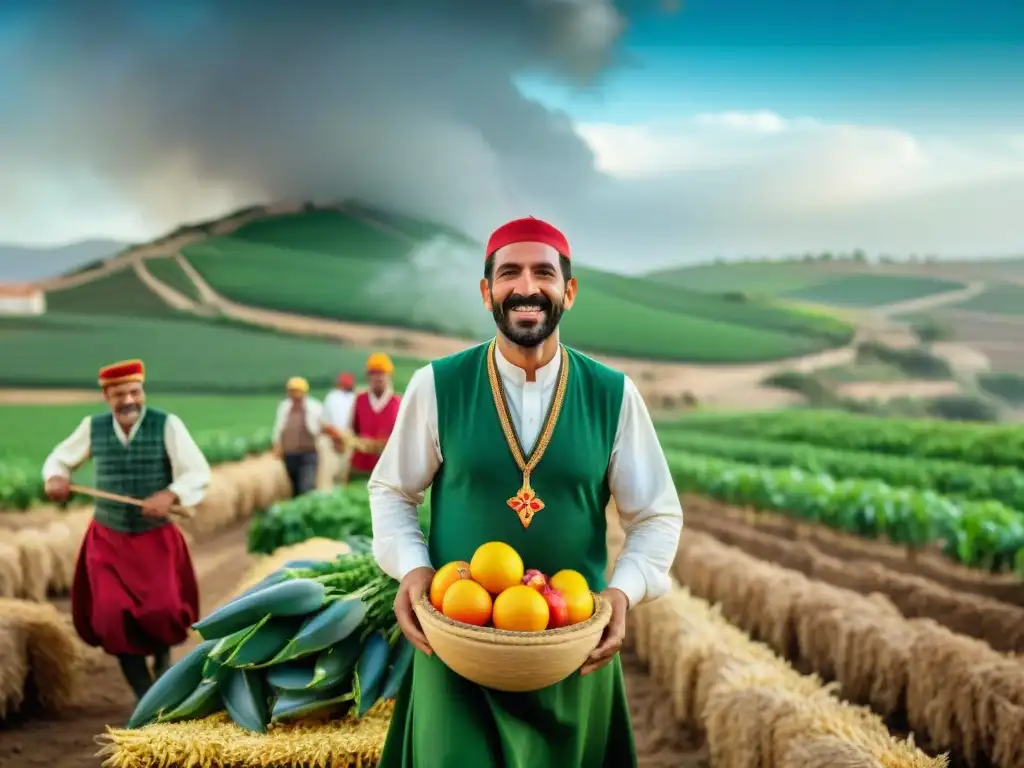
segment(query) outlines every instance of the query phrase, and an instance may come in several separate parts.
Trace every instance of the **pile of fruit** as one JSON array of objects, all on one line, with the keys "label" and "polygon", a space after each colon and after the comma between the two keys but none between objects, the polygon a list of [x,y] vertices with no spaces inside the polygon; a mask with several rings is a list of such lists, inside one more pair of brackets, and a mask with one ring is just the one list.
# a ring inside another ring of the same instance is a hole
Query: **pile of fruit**
[{"label": "pile of fruit", "polygon": [[506,631],[535,632],[563,627],[582,622],[590,618],[594,611],[593,595],[584,575],[572,570],[561,570],[549,578],[536,569],[526,570],[522,558],[514,548],[504,542],[489,542],[480,546],[469,561],[456,561],[446,564],[436,572],[431,583],[429,599],[434,608],[450,619],[474,626],[489,626]]},{"label": "pile of fruit", "polygon": [[392,609],[398,585],[376,567],[371,555],[359,553],[324,562],[295,561],[270,574],[265,579],[194,625],[204,641],[162,675],[142,698],[128,724],[129,729],[155,723],[195,720],[225,709],[237,726],[263,734],[270,723],[349,713],[361,718],[378,701],[394,698],[412,660],[413,650],[399,632]]}]

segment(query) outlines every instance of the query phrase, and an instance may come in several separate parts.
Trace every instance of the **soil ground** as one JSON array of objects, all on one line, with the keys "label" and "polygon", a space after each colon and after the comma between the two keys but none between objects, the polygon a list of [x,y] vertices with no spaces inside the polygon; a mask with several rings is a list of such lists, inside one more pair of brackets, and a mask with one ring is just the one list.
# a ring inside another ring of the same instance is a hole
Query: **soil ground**
[{"label": "soil ground", "polygon": [[[94,738],[104,732],[106,725],[122,725],[132,712],[134,700],[113,658],[97,652],[90,652],[81,700],[76,707],[58,718],[28,714],[4,722],[0,728],[0,765],[10,768],[96,768],[100,765]],[[709,764],[704,749],[672,719],[670,708],[664,706],[666,693],[647,677],[642,664],[629,652],[624,657],[628,695],[642,768],[707,768]],[[192,546],[193,560],[201,590],[201,605],[206,611],[228,598],[244,574],[248,564],[244,525],[227,531],[212,540]],[[55,600],[60,610],[69,611],[69,600]],[[187,645],[177,649],[176,658],[188,649]]]}]

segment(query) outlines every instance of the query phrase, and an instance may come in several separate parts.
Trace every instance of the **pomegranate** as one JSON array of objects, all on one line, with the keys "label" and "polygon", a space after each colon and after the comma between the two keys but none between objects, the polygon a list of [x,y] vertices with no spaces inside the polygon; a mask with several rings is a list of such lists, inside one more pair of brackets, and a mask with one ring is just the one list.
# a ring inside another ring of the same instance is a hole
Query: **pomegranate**
[{"label": "pomegranate", "polygon": [[547,587],[541,593],[548,605],[549,609],[549,620],[547,625],[547,629],[554,629],[567,626],[571,623],[567,604],[561,593],[555,589]]},{"label": "pomegranate", "polygon": [[522,584],[531,588],[539,592],[543,592],[548,586],[548,581],[546,576],[540,571],[536,569],[530,569],[525,572],[522,580]]}]

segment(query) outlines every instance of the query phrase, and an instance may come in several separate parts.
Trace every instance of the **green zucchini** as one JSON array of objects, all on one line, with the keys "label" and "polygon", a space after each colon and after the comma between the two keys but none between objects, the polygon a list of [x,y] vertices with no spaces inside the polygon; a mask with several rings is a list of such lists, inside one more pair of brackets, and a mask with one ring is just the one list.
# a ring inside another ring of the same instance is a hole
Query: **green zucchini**
[{"label": "green zucchini", "polygon": [[314,664],[308,658],[268,668],[266,675],[266,681],[277,691],[287,691],[304,690],[310,687],[313,681],[315,670]]},{"label": "green zucchini", "polygon": [[290,579],[236,599],[219,608],[192,626],[206,639],[216,639],[225,637],[254,624],[266,616],[277,617],[300,616],[319,610],[326,602],[326,590],[320,582],[309,579]]},{"label": "green zucchini", "polygon": [[341,705],[350,703],[352,699],[352,692],[342,693],[337,689],[322,691],[286,691],[278,695],[274,703],[271,715],[272,722],[299,718],[320,713],[326,714],[328,710]]},{"label": "green zucchini", "polygon": [[127,724],[127,728],[136,728],[148,723],[157,717],[162,712],[172,710],[184,701],[195,689],[203,678],[203,669],[208,654],[215,644],[215,641],[206,641],[198,645],[156,680],[139,702]]},{"label": "green zucchini", "polygon": [[269,717],[267,692],[262,673],[249,670],[235,669],[228,675],[223,688],[222,696],[225,707],[233,722],[241,727],[254,732],[265,733]]},{"label": "green zucchini", "polygon": [[323,690],[339,684],[352,675],[362,651],[362,646],[357,635],[352,635],[342,641],[320,652],[316,659],[313,678],[307,687],[312,690]]},{"label": "green zucchini", "polygon": [[379,632],[374,632],[367,639],[355,670],[353,687],[356,712],[358,717],[362,717],[379,700],[379,695],[387,669],[390,648],[387,639]]},{"label": "green zucchini", "polygon": [[366,616],[368,606],[362,601],[356,598],[349,598],[334,602],[307,620],[295,636],[268,664],[273,665],[289,661],[321,651],[344,640],[356,631]]},{"label": "green zucchini", "polygon": [[221,682],[218,678],[203,679],[196,688],[188,697],[172,710],[161,714],[157,718],[157,722],[175,722],[183,720],[196,720],[214,713],[223,707],[220,690]]},{"label": "green zucchini", "polygon": [[274,657],[289,643],[301,626],[302,620],[298,617],[269,618],[269,621],[239,643],[223,663],[233,667],[249,667],[259,665]]},{"label": "green zucchini", "polygon": [[416,649],[408,642],[404,636],[400,636],[391,651],[387,676],[381,689],[380,698],[384,700],[394,699],[411,667]]}]

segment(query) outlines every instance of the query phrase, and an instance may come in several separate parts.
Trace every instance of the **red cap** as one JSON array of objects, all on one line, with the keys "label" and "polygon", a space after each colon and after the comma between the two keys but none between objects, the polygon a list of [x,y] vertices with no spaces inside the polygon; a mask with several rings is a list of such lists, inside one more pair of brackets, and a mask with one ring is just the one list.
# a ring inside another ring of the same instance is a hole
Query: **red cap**
[{"label": "red cap", "polygon": [[140,360],[129,360],[115,363],[100,369],[98,376],[98,383],[102,388],[123,383],[144,381],[145,375],[144,363]]},{"label": "red cap", "polygon": [[561,255],[570,258],[570,248],[567,240],[563,233],[549,223],[534,217],[528,217],[511,221],[503,225],[492,233],[486,247],[485,260],[490,258],[498,250],[507,245],[524,242],[540,242],[553,248]]},{"label": "red cap", "polygon": [[342,372],[337,379],[337,386],[340,388],[352,388],[355,382],[354,375],[348,372]]}]

